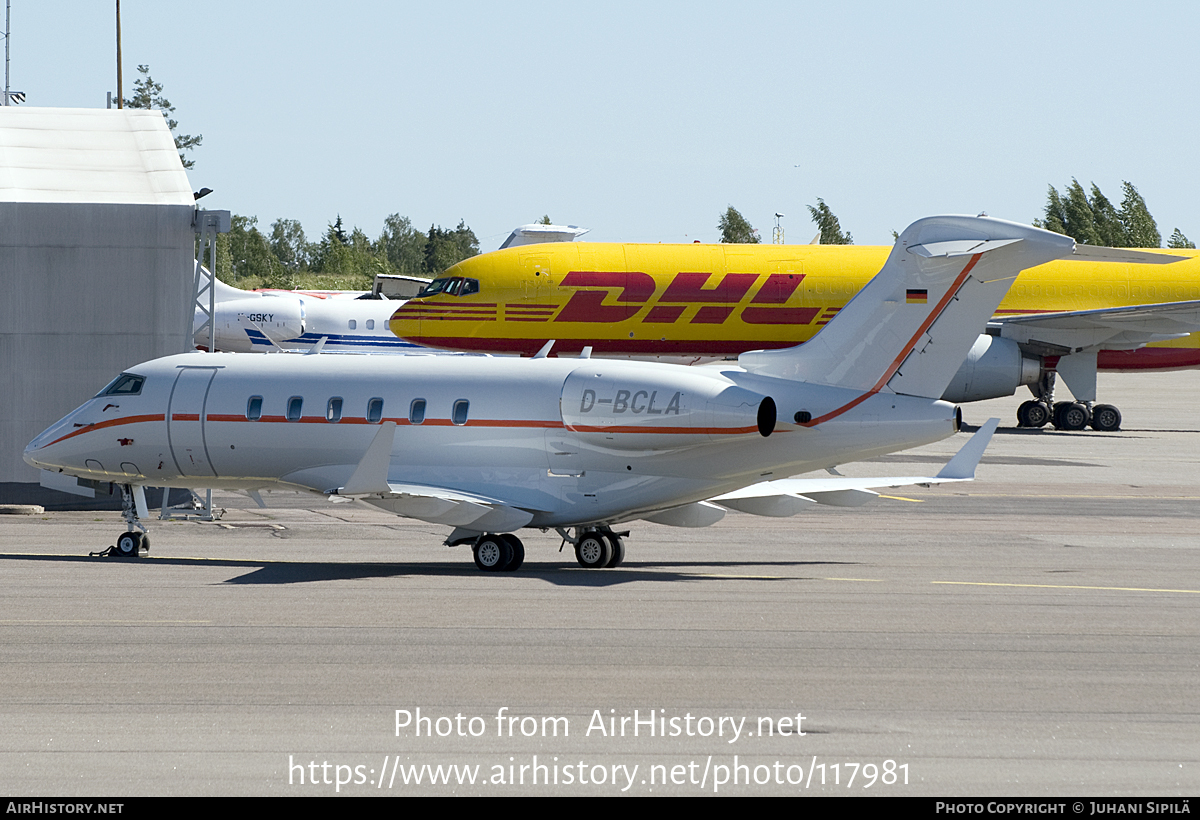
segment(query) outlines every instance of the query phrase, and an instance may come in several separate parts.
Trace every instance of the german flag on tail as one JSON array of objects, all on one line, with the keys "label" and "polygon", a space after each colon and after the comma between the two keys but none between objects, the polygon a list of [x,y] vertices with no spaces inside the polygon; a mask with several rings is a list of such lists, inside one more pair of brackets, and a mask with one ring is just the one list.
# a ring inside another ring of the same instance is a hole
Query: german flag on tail
[{"label": "german flag on tail", "polygon": [[928,298],[926,289],[907,289],[906,294],[906,304],[927,304]]}]

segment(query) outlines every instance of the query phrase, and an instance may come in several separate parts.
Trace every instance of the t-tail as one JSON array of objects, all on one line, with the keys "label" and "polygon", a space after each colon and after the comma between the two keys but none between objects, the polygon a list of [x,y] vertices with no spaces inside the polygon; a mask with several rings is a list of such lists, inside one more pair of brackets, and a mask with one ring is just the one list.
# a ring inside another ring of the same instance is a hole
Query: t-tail
[{"label": "t-tail", "polygon": [[1041,229],[982,216],[935,216],[916,221],[900,235],[881,271],[809,343],[790,349],[746,352],[739,357],[739,365],[757,374],[850,388],[870,393],[885,391],[935,399],[941,396],[1020,271],[1073,254],[1074,239]]}]

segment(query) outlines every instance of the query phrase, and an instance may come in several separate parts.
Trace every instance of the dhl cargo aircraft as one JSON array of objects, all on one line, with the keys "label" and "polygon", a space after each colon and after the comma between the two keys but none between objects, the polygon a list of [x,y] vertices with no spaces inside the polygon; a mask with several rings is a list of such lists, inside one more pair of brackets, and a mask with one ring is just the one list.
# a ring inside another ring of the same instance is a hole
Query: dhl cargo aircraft
[{"label": "dhl cargo aircraft", "polygon": [[[808,341],[835,316],[883,265],[892,248],[877,246],[562,243],[501,250],[470,258],[452,267],[392,314],[389,328],[402,339],[427,346],[468,351],[532,355],[553,338],[560,356],[590,348],[595,355],[690,359],[731,358],[749,350],[781,348]],[[1036,396],[1017,411],[1020,425],[1040,427],[1051,421],[1060,429],[1118,430],[1122,419],[1116,407],[1096,403],[1096,370],[1178,369],[1200,367],[1200,255],[1195,251],[1121,251],[1122,262],[1113,263],[1113,250],[1077,246],[1076,256],[1023,271],[943,397],[950,402],[968,402],[1011,395],[1023,384]],[[1062,376],[1076,401],[1054,403],[1055,374]],[[919,288],[892,295],[896,304],[920,303],[929,296]]]}]

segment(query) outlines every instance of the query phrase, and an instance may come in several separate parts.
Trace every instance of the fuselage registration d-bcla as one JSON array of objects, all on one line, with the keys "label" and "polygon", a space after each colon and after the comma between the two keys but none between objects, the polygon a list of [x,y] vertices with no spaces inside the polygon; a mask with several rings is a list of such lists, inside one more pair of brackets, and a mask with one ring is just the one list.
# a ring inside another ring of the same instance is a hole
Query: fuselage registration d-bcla
[{"label": "fuselage registration d-bcla", "polygon": [[44,470],[122,485],[129,530],[118,539],[118,551],[135,554],[145,545],[143,486],[258,490],[275,486],[307,489],[336,498],[358,498],[401,515],[452,527],[447,544],[470,543],[482,570],[516,569],[525,551],[514,530],[555,527],[574,545],[578,562],[591,568],[618,565],[625,552],[618,525],[638,518],[682,526],[710,525],[730,509],[766,515],[791,515],[814,501],[855,506],[870,496],[869,487],[969,479],[993,424],[935,476],[905,479],[787,478],[792,475],[917,446],[951,436],[958,428],[958,408],[939,397],[1020,270],[1072,254],[1074,240],[1038,229],[984,217],[930,217],[906,228],[879,274],[812,340],[800,347],[742,353],[737,363],[695,367],[653,362],[558,357],[496,358],[465,354],[419,354],[383,357],[343,355],[188,353],[147,362],[120,374],[105,390],[38,436],[25,450],[25,461]]}]

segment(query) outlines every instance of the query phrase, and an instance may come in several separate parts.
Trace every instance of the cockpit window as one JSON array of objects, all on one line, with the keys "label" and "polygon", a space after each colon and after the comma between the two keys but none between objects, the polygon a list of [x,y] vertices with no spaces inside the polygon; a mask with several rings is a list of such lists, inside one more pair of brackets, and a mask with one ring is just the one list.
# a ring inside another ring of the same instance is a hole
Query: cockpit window
[{"label": "cockpit window", "polygon": [[96,396],[112,396],[139,395],[146,377],[125,373],[120,375],[101,391]]},{"label": "cockpit window", "polygon": [[463,296],[480,292],[480,286],[478,280],[460,277],[443,277],[432,281],[421,290],[415,298],[419,298],[441,294],[456,296]]},{"label": "cockpit window", "polygon": [[457,279],[453,277],[435,279],[420,290],[415,298],[420,298],[435,295],[444,291],[451,283],[457,283]]}]

